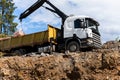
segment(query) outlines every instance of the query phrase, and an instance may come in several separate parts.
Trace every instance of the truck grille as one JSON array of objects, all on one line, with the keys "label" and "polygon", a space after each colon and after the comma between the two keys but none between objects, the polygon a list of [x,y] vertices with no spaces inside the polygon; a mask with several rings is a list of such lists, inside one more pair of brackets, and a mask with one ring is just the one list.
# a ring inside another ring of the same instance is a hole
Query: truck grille
[{"label": "truck grille", "polygon": [[93,35],[93,46],[96,48],[100,48],[102,44],[101,45],[101,40],[99,35],[94,33],[92,33]]}]

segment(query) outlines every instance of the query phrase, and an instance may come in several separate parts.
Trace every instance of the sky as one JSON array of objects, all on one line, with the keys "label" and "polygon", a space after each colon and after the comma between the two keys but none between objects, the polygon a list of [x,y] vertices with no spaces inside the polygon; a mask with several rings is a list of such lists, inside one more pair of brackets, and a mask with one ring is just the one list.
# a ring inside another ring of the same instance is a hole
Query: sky
[{"label": "sky", "polygon": [[[120,9],[119,11],[120,5],[120,0],[48,0],[52,3],[62,11],[68,15],[72,15],[70,14],[77,15],[82,15],[91,16],[89,17],[93,18],[100,23],[99,30],[101,35],[101,39],[103,43],[107,41],[114,40],[118,37],[120,37],[120,18]],[[25,33],[28,34],[37,32],[46,30],[47,29],[47,25],[49,24],[54,26],[60,28],[61,23],[61,19],[56,14],[52,13],[51,12],[47,10],[42,7],[37,10],[29,16],[22,21],[22,23],[19,22],[19,15],[23,12],[34,3],[38,0],[13,0],[17,8],[14,13],[17,17],[18,16],[15,20],[19,25],[17,27],[18,29],[22,28]],[[44,6],[49,6],[46,4],[44,4]]]}]

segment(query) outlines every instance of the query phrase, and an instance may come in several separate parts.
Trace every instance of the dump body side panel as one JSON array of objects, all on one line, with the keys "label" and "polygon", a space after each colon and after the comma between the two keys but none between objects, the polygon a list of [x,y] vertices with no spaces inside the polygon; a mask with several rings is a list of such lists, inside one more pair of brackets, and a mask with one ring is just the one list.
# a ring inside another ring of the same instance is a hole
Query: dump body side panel
[{"label": "dump body side panel", "polygon": [[11,37],[10,39],[2,40],[0,42],[0,50],[2,51],[9,50],[13,48],[16,48],[26,46],[30,46],[39,45],[45,43],[49,42],[48,41],[48,31],[42,31],[44,32],[40,32],[32,34],[22,36],[16,37]]},{"label": "dump body side panel", "polygon": [[51,38],[56,39],[56,37],[57,29],[49,25],[48,28],[48,30],[36,33],[26,35],[17,37],[12,37],[8,39],[4,40],[0,40],[0,50],[3,51],[10,50],[10,49],[22,47],[27,46],[41,45],[47,43],[49,43]]},{"label": "dump body side panel", "polygon": [[1,51],[5,49],[5,48],[9,48],[10,46],[11,38],[8,39],[0,40],[0,49]]}]

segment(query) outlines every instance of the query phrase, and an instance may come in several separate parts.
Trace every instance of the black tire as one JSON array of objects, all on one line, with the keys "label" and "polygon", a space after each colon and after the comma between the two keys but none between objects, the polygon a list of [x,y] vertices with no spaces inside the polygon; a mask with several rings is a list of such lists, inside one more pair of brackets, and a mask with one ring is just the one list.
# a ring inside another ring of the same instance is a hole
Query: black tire
[{"label": "black tire", "polygon": [[20,49],[21,54],[26,54],[28,52],[24,49]]},{"label": "black tire", "polygon": [[70,41],[72,42],[69,42],[67,46],[67,50],[71,52],[75,52],[80,50],[80,46],[79,46],[78,42],[74,41]]},{"label": "black tire", "polygon": [[12,54],[14,56],[20,56],[24,54],[26,54],[26,50],[24,49],[17,49],[19,50],[14,50]]},{"label": "black tire", "polygon": [[22,54],[21,50],[15,50],[12,52],[12,56],[21,56]]}]

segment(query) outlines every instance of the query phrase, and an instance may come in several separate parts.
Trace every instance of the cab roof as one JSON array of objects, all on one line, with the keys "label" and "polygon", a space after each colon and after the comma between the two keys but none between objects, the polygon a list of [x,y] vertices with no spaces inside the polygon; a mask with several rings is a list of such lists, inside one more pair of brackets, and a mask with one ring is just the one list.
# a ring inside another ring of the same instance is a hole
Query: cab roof
[{"label": "cab roof", "polygon": [[68,20],[74,20],[79,18],[80,19],[89,19],[93,21],[99,26],[99,23],[94,19],[88,16],[82,15],[76,16],[74,15],[70,15],[67,19]]}]

